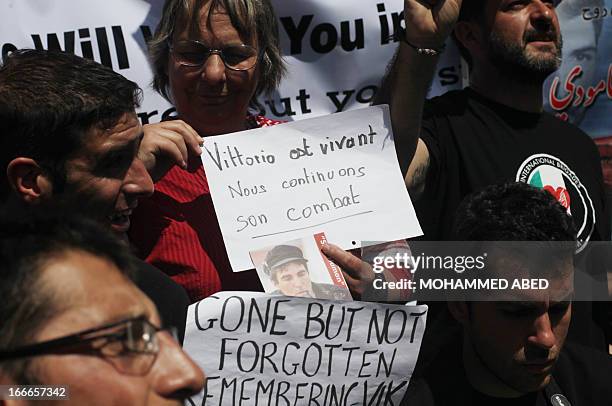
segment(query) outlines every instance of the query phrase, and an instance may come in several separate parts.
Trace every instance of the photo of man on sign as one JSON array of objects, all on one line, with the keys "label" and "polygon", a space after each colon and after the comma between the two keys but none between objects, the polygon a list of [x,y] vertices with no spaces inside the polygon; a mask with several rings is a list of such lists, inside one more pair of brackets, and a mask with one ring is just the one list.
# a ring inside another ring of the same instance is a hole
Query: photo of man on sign
[{"label": "photo of man on sign", "polygon": [[[309,268],[309,259],[305,256],[299,240],[295,240],[281,245],[277,245],[270,249],[262,250],[251,254],[255,258],[263,258],[262,262],[254,260],[259,275],[262,280],[262,284],[270,286],[266,290],[269,294],[302,297],[338,300],[352,300],[350,293],[346,287],[335,285],[326,269],[321,256],[317,259],[314,255],[309,258],[313,274]],[[311,280],[314,276],[315,281]]]}]

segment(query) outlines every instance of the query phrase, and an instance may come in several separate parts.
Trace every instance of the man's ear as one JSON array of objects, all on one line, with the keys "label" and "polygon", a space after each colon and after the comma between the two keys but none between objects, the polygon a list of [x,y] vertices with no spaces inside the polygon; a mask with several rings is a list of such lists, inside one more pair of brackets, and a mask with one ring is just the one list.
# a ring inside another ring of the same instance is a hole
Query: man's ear
[{"label": "man's ear", "polygon": [[454,29],[454,34],[457,40],[473,55],[480,50],[483,46],[481,39],[482,35],[480,26],[474,22],[468,21],[458,21]]},{"label": "man's ear", "polygon": [[52,194],[53,190],[53,186],[48,174],[33,159],[24,157],[19,157],[14,159],[8,164],[7,171],[7,178],[9,184],[19,198],[29,204],[34,204],[39,202]]},{"label": "man's ear", "polygon": [[463,325],[469,321],[470,317],[469,305],[464,301],[451,301],[447,303],[449,311],[453,317],[457,321]]}]

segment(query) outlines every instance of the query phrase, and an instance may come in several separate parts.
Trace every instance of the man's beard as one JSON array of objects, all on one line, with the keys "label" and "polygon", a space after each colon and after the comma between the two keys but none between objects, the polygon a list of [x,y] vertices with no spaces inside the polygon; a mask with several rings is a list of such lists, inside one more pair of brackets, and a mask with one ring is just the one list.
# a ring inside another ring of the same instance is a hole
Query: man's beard
[{"label": "man's beard", "polygon": [[[561,35],[557,37],[555,32],[541,33],[534,30],[525,33],[522,44],[510,43],[492,31],[489,38],[489,55],[494,66],[498,68],[500,72],[504,77],[514,79],[518,81],[542,85],[545,79],[559,68],[561,62],[562,44],[563,43]],[[546,40],[550,39],[554,42],[555,48],[555,52],[541,52],[536,55],[531,55],[527,53],[526,44],[537,39]]]}]

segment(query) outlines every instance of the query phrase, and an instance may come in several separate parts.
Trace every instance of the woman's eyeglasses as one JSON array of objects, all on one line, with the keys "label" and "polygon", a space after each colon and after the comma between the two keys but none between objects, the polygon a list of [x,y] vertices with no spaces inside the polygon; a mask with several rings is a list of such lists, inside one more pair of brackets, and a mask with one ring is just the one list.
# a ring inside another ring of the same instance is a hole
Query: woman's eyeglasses
[{"label": "woman's eyeglasses", "polygon": [[253,47],[244,44],[227,46],[221,49],[216,49],[210,48],[198,41],[192,40],[183,40],[173,43],[169,42],[169,47],[174,59],[181,65],[191,67],[201,67],[212,54],[218,54],[228,69],[238,71],[245,71],[251,69],[257,64],[259,57],[258,51]]}]

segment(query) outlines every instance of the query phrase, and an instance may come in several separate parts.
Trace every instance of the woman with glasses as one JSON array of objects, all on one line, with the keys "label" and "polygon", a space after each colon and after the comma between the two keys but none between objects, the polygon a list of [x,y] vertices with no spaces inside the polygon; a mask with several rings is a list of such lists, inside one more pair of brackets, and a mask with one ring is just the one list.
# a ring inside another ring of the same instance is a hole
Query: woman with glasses
[{"label": "woman with glasses", "polygon": [[214,209],[202,163],[195,153],[188,153],[179,139],[195,139],[271,125],[279,123],[249,112],[260,111],[257,96],[271,93],[278,86],[285,69],[280,53],[277,21],[269,0],[167,0],[156,33],[149,45],[154,74],[154,88],[176,106],[179,119],[145,126],[145,140],[148,133],[153,133],[183,147],[176,150],[177,157],[189,155],[189,159],[180,166],[175,166],[155,183],[155,195],[142,203],[132,216],[131,240],[146,260],[164,271],[185,287],[194,302],[221,290],[262,290],[255,271],[232,273]]}]

